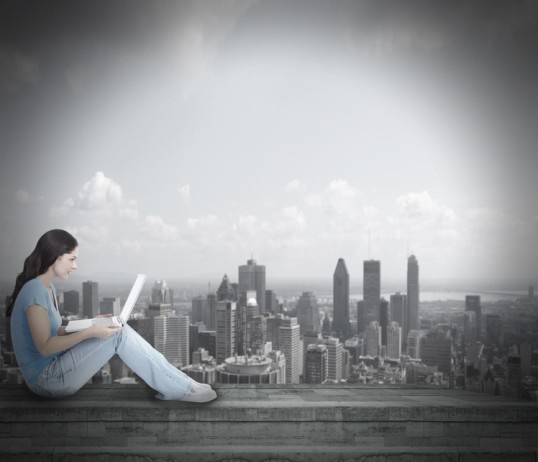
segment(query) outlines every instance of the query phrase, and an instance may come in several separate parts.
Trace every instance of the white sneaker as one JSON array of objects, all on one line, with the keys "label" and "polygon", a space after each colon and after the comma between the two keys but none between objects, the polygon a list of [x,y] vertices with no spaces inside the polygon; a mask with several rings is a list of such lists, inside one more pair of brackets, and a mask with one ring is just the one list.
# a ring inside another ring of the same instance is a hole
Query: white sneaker
[{"label": "white sneaker", "polygon": [[191,386],[191,390],[181,401],[196,402],[208,402],[213,400],[217,398],[216,392],[212,389],[210,385],[206,384],[199,383],[193,380]]}]

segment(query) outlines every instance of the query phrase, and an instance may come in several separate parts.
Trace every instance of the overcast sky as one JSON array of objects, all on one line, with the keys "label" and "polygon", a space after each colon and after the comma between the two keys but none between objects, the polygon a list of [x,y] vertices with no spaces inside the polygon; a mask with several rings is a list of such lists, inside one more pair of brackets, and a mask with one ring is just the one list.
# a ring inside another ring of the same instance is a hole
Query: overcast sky
[{"label": "overcast sky", "polygon": [[423,278],[538,278],[538,49],[538,13],[535,2],[515,1],[196,1],[171,2],[65,1],[16,1],[0,1],[0,192],[0,278],[14,279],[40,235],[50,228],[68,228],[80,242],[79,277],[107,272],[148,273],[154,277],[237,277],[237,267],[253,255],[271,278],[331,278],[339,257],[345,258],[352,279],[362,280],[362,260],[381,259],[382,277],[405,278],[407,252],[417,255]]}]

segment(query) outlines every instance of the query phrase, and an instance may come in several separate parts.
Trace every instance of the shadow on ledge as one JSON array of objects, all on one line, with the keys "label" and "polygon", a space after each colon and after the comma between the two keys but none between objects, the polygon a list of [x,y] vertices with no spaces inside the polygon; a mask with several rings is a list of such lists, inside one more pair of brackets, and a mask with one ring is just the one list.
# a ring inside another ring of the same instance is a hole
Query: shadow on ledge
[{"label": "shadow on ledge", "polygon": [[72,397],[60,400],[45,399],[34,395],[23,386],[0,385],[0,461],[128,461],[132,462],[173,461],[282,462],[369,461],[445,461],[449,462],[486,461],[538,461],[538,404],[466,391],[412,386],[374,386],[346,385],[342,386],[280,385],[215,385],[219,399],[207,404],[197,404],[156,400],[153,391],[144,385],[88,385]]}]

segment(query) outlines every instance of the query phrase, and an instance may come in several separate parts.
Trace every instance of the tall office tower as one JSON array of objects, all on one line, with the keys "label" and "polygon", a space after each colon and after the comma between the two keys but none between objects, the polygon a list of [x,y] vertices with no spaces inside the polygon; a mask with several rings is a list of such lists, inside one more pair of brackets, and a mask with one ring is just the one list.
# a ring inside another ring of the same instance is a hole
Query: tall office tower
[{"label": "tall office tower", "polygon": [[493,345],[500,349],[504,348],[504,332],[502,319],[499,315],[491,314],[487,314],[486,317],[486,343],[489,345]]},{"label": "tall office tower", "polygon": [[467,311],[467,309],[464,313],[464,321],[462,341],[464,347],[468,345],[473,344],[477,340],[476,331],[477,329],[476,324],[476,313],[473,311]]},{"label": "tall office tower", "polygon": [[239,266],[238,290],[240,294],[249,290],[256,290],[256,299],[260,308],[260,312],[262,313],[266,312],[265,300],[266,284],[266,275],[265,266],[261,265],[257,265],[255,260],[251,259],[247,261],[247,265],[243,265]]},{"label": "tall office tower", "polygon": [[475,314],[475,325],[476,329],[475,334],[476,339],[480,340],[482,337],[482,313],[480,296],[466,295],[465,300],[465,312],[473,311]]},{"label": "tall office tower", "polygon": [[528,290],[528,296],[529,300],[533,300],[534,298],[534,287],[533,285],[529,285]]},{"label": "tall office tower", "polygon": [[351,369],[351,355],[349,351],[342,344],[342,379],[346,379],[346,380],[350,377]]},{"label": "tall office tower", "polygon": [[212,357],[216,358],[216,331],[202,331],[198,333],[199,344],[200,348],[206,349]]},{"label": "tall office tower", "polygon": [[449,387],[453,389],[454,383],[452,369],[452,363],[453,349],[452,338],[449,331],[445,332],[441,331],[430,331],[422,338],[421,345],[421,358],[423,363],[429,366],[437,366],[439,372],[449,379]]},{"label": "tall office tower", "polygon": [[343,258],[340,258],[335,269],[333,277],[333,320],[332,329],[338,337],[344,340],[350,336],[349,311],[349,273],[345,262]]},{"label": "tall office tower", "polygon": [[267,330],[267,338],[266,336],[267,341],[272,343],[272,347],[274,351],[280,350],[280,328],[283,318],[282,314],[277,316],[268,316],[266,320]]},{"label": "tall office tower", "polygon": [[250,321],[250,333],[251,337],[250,342],[250,349],[252,354],[262,354],[261,352],[267,340],[267,318],[262,316],[254,316]]},{"label": "tall office tower", "polygon": [[169,303],[149,303],[148,305],[147,312],[147,316],[149,317],[153,317],[166,315],[172,313],[172,305]]},{"label": "tall office tower", "polygon": [[365,332],[366,348],[366,355],[374,357],[381,353],[381,330],[378,321],[372,321],[367,327]]},{"label": "tall office tower", "polygon": [[515,351],[511,351],[507,357],[506,372],[507,370],[506,378],[510,389],[508,395],[518,398],[521,397],[522,379],[522,369],[521,356]]},{"label": "tall office tower", "polygon": [[155,349],[162,353],[168,361],[177,367],[184,367],[189,365],[189,338],[190,332],[189,328],[190,322],[188,316],[179,316],[171,313],[154,317],[154,327]]},{"label": "tall office tower", "polygon": [[331,380],[340,381],[342,378],[342,357],[343,345],[338,338],[332,337],[327,338],[323,338],[322,342],[327,346],[328,356],[328,366],[327,379]]},{"label": "tall office tower", "polygon": [[207,310],[207,297],[200,295],[193,298],[191,302],[191,318],[193,323],[197,323],[204,322],[204,314]]},{"label": "tall office tower", "polygon": [[284,353],[286,360],[286,383],[291,384],[296,384],[300,383],[300,378],[302,371],[302,349],[300,343],[300,328],[297,322],[297,318],[285,318],[281,320],[279,335],[280,350]]},{"label": "tall office tower", "polygon": [[216,294],[210,292],[207,296],[207,309],[203,317],[203,321],[206,326],[208,330],[216,330],[216,318],[217,298]]},{"label": "tall office tower", "polygon": [[407,322],[405,326],[404,336],[406,339],[409,330],[413,329],[415,330],[419,329],[419,267],[418,262],[415,256],[411,255],[408,259],[407,272]]},{"label": "tall office tower", "polygon": [[379,322],[380,294],[380,276],[381,266],[380,261],[374,260],[363,261],[363,293],[364,307],[362,324],[365,328],[369,328],[371,322]]},{"label": "tall office tower", "polygon": [[307,348],[305,358],[305,370],[304,383],[311,384],[321,384],[327,379],[328,367],[328,350],[326,345],[322,344],[310,344]]},{"label": "tall office tower", "polygon": [[389,358],[399,360],[401,355],[401,328],[397,322],[391,322],[387,330],[387,341],[386,356]]},{"label": "tall office tower", "polygon": [[225,274],[218,289],[216,293],[217,301],[237,301],[237,295],[232,286],[226,273]]},{"label": "tall office tower", "polygon": [[167,284],[164,280],[156,280],[152,288],[151,295],[151,303],[171,304],[170,291]]},{"label": "tall office tower", "polygon": [[189,327],[189,363],[192,364],[194,363],[193,358],[193,352],[200,350],[199,333],[200,330],[198,325],[191,324]]},{"label": "tall office tower", "polygon": [[280,382],[278,383],[285,384],[286,382],[286,360],[285,356],[281,351],[272,349],[274,350],[269,351],[266,355],[269,358],[279,367],[280,371]]},{"label": "tall office tower", "polygon": [[110,314],[114,316],[119,316],[121,311],[121,302],[119,297],[104,297],[100,303],[100,314],[102,315],[106,314]]},{"label": "tall office tower", "polygon": [[330,336],[332,329],[332,324],[329,318],[328,313],[326,310],[325,315],[322,324],[322,335],[326,336]]},{"label": "tall office tower", "polygon": [[385,346],[387,345],[387,331],[389,323],[389,305],[387,301],[383,298],[381,298],[380,303],[380,312],[379,310],[380,321],[379,321],[381,332],[381,344]]},{"label": "tall office tower", "polygon": [[83,312],[82,314],[84,318],[93,318],[99,314],[98,282],[87,281],[82,283],[82,300]]},{"label": "tall office tower", "polygon": [[233,357],[236,353],[236,302],[226,301],[217,302],[216,317],[216,356],[217,364],[222,364],[226,358]]},{"label": "tall office tower", "polygon": [[398,323],[401,328],[402,332],[402,344],[406,344],[406,338],[405,333],[407,332],[406,328],[407,318],[406,311],[407,299],[405,294],[401,294],[400,292],[396,292],[390,296],[390,321]]},{"label": "tall office tower", "polygon": [[266,312],[273,313],[275,314],[280,312],[277,297],[273,290],[266,290],[265,294],[266,304]]},{"label": "tall office tower", "polygon": [[154,323],[154,317],[140,317],[142,318],[133,319],[129,320],[128,324],[146,340],[150,345],[154,347],[155,345],[154,332],[155,334]]},{"label": "tall office tower", "polygon": [[301,336],[308,332],[320,332],[320,324],[317,299],[315,295],[311,292],[303,292],[297,303],[297,316],[300,327]]},{"label": "tall office tower", "polygon": [[421,342],[426,332],[419,330],[410,330],[408,334],[407,341],[407,353],[410,358],[415,359],[421,359]]},{"label": "tall office tower", "polygon": [[74,290],[64,292],[64,304],[63,308],[64,312],[66,312],[78,315],[80,308],[80,304],[79,291]]},{"label": "tall office tower", "polygon": [[356,315],[357,323],[357,333],[362,333],[366,330],[366,325],[364,325],[365,319],[365,305],[363,300],[359,300],[357,303]]}]

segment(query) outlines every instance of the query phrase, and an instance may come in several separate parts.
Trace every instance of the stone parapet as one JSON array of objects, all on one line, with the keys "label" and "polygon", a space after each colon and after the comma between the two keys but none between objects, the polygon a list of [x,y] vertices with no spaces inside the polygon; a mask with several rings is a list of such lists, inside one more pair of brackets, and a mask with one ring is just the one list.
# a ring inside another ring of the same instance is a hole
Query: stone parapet
[{"label": "stone parapet", "polygon": [[257,385],[215,386],[219,398],[208,405],[156,400],[151,390],[142,385],[113,385],[86,386],[72,398],[58,400],[48,400],[36,396],[20,386],[0,386],[0,460],[31,460],[170,461],[174,460],[227,461],[394,461],[475,461],[516,460],[538,462],[538,404],[463,391],[409,386],[370,387],[366,386]]}]

